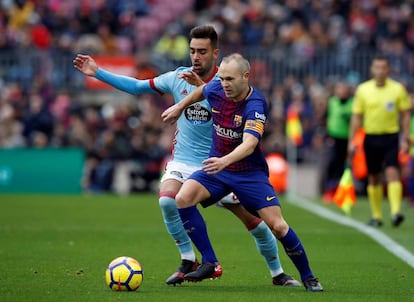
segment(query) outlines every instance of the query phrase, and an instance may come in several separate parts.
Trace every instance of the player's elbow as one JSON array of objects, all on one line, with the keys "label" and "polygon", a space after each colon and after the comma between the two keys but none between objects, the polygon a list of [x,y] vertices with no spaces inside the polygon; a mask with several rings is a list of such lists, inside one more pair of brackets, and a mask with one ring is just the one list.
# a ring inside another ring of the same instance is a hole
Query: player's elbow
[{"label": "player's elbow", "polygon": [[255,150],[259,142],[259,140],[254,136],[250,134],[245,133],[244,137],[243,138],[243,143],[246,156],[251,155]]},{"label": "player's elbow", "polygon": [[254,151],[256,147],[256,145],[249,145],[245,150],[246,156],[247,156],[251,155]]}]

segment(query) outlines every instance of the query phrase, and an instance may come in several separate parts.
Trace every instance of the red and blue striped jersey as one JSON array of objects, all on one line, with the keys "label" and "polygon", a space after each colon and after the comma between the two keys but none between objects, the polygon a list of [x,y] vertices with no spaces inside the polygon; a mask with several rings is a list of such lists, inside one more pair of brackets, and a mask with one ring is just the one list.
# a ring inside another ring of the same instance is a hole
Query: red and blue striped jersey
[{"label": "red and blue striped jersey", "polygon": [[254,88],[251,94],[244,100],[236,102],[230,100],[226,97],[219,80],[213,80],[203,87],[203,94],[206,99],[210,103],[213,121],[213,142],[210,151],[209,157],[221,157],[233,151],[236,147],[242,143],[243,137],[243,133],[247,132],[255,136],[259,139],[259,143],[252,154],[239,161],[228,166],[225,170],[232,171],[246,171],[261,170],[268,171],[267,165],[260,143],[261,138],[264,130],[264,126],[268,113],[268,105],[262,94]]}]

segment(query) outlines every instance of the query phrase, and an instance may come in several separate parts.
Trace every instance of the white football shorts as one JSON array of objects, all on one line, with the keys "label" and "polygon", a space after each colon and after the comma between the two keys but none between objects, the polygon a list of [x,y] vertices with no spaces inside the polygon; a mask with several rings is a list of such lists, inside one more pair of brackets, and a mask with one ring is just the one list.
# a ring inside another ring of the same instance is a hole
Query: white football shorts
[{"label": "white football shorts", "polygon": [[[196,171],[202,168],[199,166],[195,166],[189,165],[179,162],[173,161],[169,161],[163,174],[161,178],[161,182],[169,179],[173,179],[178,181],[182,183],[189,178],[190,175],[195,171]],[[236,204],[240,203],[238,199],[234,193],[230,193],[217,202],[216,205],[223,208],[223,203]]]}]

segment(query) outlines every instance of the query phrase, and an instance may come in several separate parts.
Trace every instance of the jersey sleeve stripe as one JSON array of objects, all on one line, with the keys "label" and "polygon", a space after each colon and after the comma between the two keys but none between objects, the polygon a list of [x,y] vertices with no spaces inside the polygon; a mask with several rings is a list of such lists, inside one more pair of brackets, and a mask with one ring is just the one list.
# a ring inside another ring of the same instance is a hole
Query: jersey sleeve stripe
[{"label": "jersey sleeve stripe", "polygon": [[164,95],[164,93],[158,89],[157,88],[155,85],[154,79],[150,79],[149,81],[150,85],[151,88],[159,94],[162,95]]}]

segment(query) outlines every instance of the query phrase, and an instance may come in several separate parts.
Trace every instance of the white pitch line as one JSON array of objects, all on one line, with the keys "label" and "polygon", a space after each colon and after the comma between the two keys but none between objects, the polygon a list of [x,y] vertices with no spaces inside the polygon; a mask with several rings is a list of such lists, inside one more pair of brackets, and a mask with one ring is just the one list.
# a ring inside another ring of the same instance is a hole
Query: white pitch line
[{"label": "white pitch line", "polygon": [[374,240],[392,254],[399,258],[410,266],[414,268],[414,255],[404,247],[383,233],[372,227],[366,225],[349,217],[341,215],[331,211],[326,208],[304,199],[297,196],[293,196],[289,195],[286,199],[288,202],[294,205],[302,208],[319,216],[323,217],[327,219],[353,228],[365,234]]}]

